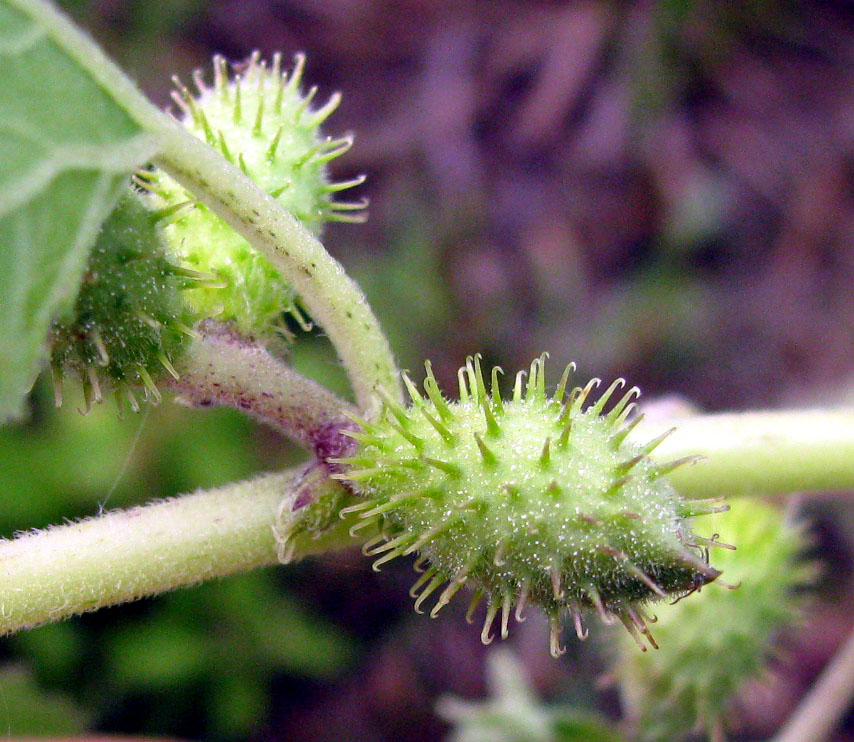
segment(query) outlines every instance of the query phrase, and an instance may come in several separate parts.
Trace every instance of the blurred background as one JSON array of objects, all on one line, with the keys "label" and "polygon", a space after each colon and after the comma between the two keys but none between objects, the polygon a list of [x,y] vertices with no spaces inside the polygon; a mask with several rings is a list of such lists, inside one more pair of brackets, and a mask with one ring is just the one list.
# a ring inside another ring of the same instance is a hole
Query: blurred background
[{"label": "blurred background", "polygon": [[[368,174],[357,194],[372,200],[368,224],[330,226],[324,242],[361,283],[389,335],[400,365],[417,373],[426,357],[449,390],[457,368],[473,351],[511,371],[547,349],[555,369],[575,359],[583,376],[625,376],[650,398],[673,394],[706,410],[854,403],[854,87],[854,6],[847,2],[671,0],[633,2],[517,0],[164,0],[159,3],[67,0],[61,3],[160,105],[168,105],[171,74],[185,78],[217,52],[238,61],[254,50],[308,53],[307,83],[345,96],[326,132],[357,134],[353,150],[333,163],[336,180]],[[483,695],[486,649],[453,602],[435,622],[412,614],[410,565],[399,559],[377,576],[358,553],[344,553],[221,581],[21,634],[0,643],[0,728],[14,734],[103,732],[214,740],[429,742],[444,739],[450,728],[433,712],[437,699],[448,693],[473,699]],[[82,418],[72,394],[57,413],[47,383],[34,389],[31,420],[0,431],[1,535],[222,483],[298,462],[300,455],[272,433],[229,411],[191,411],[170,403],[120,422],[109,403]],[[741,704],[739,739],[757,739],[775,730],[850,628],[854,510],[837,497],[805,503],[826,574],[805,624],[791,637],[761,703]],[[570,704],[613,716],[618,708],[601,650],[614,640],[606,630],[557,661],[548,656],[545,621],[532,615],[508,641],[544,702]],[[316,335],[296,347],[295,365],[345,394],[343,375],[323,337]],[[854,740],[854,716],[835,739]]]}]

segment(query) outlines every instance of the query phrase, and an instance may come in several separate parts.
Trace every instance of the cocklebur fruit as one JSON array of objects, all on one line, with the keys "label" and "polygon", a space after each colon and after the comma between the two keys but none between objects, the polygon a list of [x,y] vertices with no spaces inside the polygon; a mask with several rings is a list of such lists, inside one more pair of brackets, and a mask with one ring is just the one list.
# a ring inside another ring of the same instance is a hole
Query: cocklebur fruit
[{"label": "cocklebur fruit", "polygon": [[[196,95],[177,80],[173,98],[181,110],[179,119],[191,132],[217,150],[278,201],[316,235],[327,221],[363,221],[365,202],[335,202],[334,195],[363,182],[364,178],[330,183],[326,164],[350,148],[353,139],[323,137],[318,128],[338,106],[341,96],[336,94],[315,111],[310,107],[318,89],[312,88],[304,96],[300,90],[305,57],[299,55],[290,73],[281,72],[281,55],[275,54],[269,68],[256,51],[242,68],[242,73],[231,76],[223,57],[214,57],[214,84],[206,85],[199,70],[194,75]],[[187,299],[198,313],[235,323],[240,332],[263,340],[273,336],[275,329],[287,335],[282,313],[290,312],[298,322],[305,325],[293,291],[267,259],[255,250],[248,242],[173,179],[155,170],[138,173],[139,184],[150,193],[153,204],[160,210],[163,233],[175,257],[187,268],[218,275],[228,284],[224,292],[200,288],[188,293]]]},{"label": "cocklebur fruit", "polygon": [[705,589],[684,603],[657,606],[656,634],[662,644],[659,652],[640,656],[624,641],[615,669],[636,727],[636,738],[641,742],[671,742],[701,728],[722,740],[730,701],[743,684],[764,674],[779,632],[799,620],[804,589],[813,579],[815,569],[799,557],[805,545],[801,527],[788,523],[779,507],[755,499],[734,501],[729,512],[714,516],[712,525],[738,544],[738,550],[719,553],[715,565],[725,570],[728,578],[741,584],[735,591]]},{"label": "cocklebur fruit", "polygon": [[344,469],[335,475],[365,499],[341,512],[359,512],[361,520],[352,530],[376,526],[381,534],[364,545],[364,553],[376,557],[375,569],[399,556],[418,553],[425,570],[412,589],[416,610],[446,582],[430,614],[434,616],[465,583],[475,588],[468,617],[483,597],[488,602],[481,638],[490,643],[493,623],[500,613],[500,635],[506,638],[511,611],[519,621],[526,603],[541,605],[551,622],[551,653],[560,654],[560,620],[568,612],[581,639],[586,636],[581,612],[593,608],[607,624],[619,619],[644,649],[640,634],[654,647],[642,607],[647,601],[685,595],[720,574],[703,559],[705,547],[715,542],[692,534],[690,517],[720,509],[717,503],[685,501],[670,486],[665,474],[683,461],[660,465],[647,456],[663,438],[639,446],[627,439],[639,418],[627,423],[638,390],[634,387],[606,412],[606,405],[624,380],[617,380],[591,405],[587,399],[599,379],[567,392],[568,366],[552,397],[545,392],[544,356],[532,363],[527,381],[517,374],[512,400],[502,401],[498,389],[498,368],[493,370],[488,392],[477,356],[459,371],[459,402],[444,399],[428,364],[423,396],[407,376],[403,377],[413,404],[407,409],[388,399],[378,421],[358,421],[362,431],[346,432],[360,443],[354,455],[331,460]]},{"label": "cocklebur fruit", "polygon": [[68,370],[81,379],[87,411],[93,401],[101,402],[104,384],[113,387],[120,402],[125,400],[135,411],[140,408],[133,389],[141,388],[147,400],[160,401],[160,394],[154,381],[164,373],[177,376],[173,363],[192,331],[195,316],[182,299],[190,286],[218,284],[212,277],[177,265],[167,258],[153,216],[137,194],[129,190],[103,225],[89,259],[80,289],[73,305],[54,322],[50,332],[51,364],[54,375],[57,406],[61,403],[61,380]]}]

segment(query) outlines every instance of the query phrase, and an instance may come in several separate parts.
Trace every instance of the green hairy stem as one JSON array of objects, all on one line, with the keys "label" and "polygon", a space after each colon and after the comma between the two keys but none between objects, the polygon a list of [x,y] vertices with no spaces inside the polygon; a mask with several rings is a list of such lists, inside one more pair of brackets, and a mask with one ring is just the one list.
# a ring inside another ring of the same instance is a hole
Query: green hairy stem
[{"label": "green hairy stem", "polygon": [[[280,508],[284,519],[290,517],[290,504],[296,496],[301,471],[296,469],[123,511],[117,511],[72,524],[26,533],[10,541],[0,542],[0,634],[5,634],[203,581],[276,563],[277,557],[273,526]],[[347,536],[348,522],[342,521],[323,538],[302,537],[296,544],[295,555],[299,557],[356,542]]]},{"label": "green hairy stem", "polygon": [[752,412],[705,415],[640,425],[635,439],[642,440],[675,426],[677,431],[662,443],[654,454],[663,460],[702,454],[707,459],[694,466],[682,467],[670,474],[673,484],[686,497],[698,498],[719,495],[784,494],[802,491],[836,491],[854,488],[854,410]]}]

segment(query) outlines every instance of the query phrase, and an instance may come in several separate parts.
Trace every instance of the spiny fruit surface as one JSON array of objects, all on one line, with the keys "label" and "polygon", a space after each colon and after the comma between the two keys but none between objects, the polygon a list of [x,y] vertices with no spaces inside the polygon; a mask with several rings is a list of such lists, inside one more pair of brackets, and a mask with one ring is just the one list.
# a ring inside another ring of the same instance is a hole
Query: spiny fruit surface
[{"label": "spiny fruit surface", "polygon": [[624,381],[618,379],[592,406],[586,402],[598,379],[567,392],[568,366],[551,398],[545,392],[544,357],[533,361],[527,381],[517,375],[512,400],[502,402],[498,389],[498,370],[494,368],[488,393],[477,356],[459,371],[460,401],[451,403],[443,397],[428,364],[423,396],[407,377],[403,377],[413,403],[408,410],[387,399],[383,415],[375,422],[359,421],[362,431],[350,434],[360,443],[354,456],[332,461],[345,469],[337,475],[366,499],[345,511],[360,512],[361,520],[352,530],[375,525],[382,534],[365,545],[364,553],[376,556],[375,568],[396,557],[418,552],[425,571],[412,589],[416,610],[446,582],[430,615],[434,616],[466,582],[475,588],[469,615],[484,596],[488,602],[481,639],[491,642],[493,621],[500,615],[500,635],[506,638],[511,611],[515,608],[517,620],[527,602],[542,606],[551,621],[551,653],[560,654],[559,632],[561,615],[571,614],[579,638],[586,637],[581,611],[593,608],[607,624],[619,619],[643,647],[640,633],[655,647],[641,606],[649,600],[684,595],[720,574],[702,558],[708,541],[692,534],[688,518],[717,509],[715,504],[684,501],[663,476],[682,461],[660,466],[647,457],[662,438],[640,446],[626,440],[639,418],[627,423],[637,389],[633,388],[605,413],[605,405]]},{"label": "spiny fruit surface", "polygon": [[80,290],[72,308],[53,323],[50,334],[51,360],[55,383],[57,405],[61,404],[61,381],[65,371],[71,371],[82,380],[87,411],[93,401],[101,402],[103,382],[113,387],[120,401],[127,401],[135,411],[140,409],[132,388],[141,387],[147,400],[160,401],[160,394],[153,380],[166,372],[177,377],[172,363],[190,333],[195,315],[183,304],[182,295],[187,287],[210,283],[210,277],[174,264],[166,257],[152,214],[135,192],[127,191],[102,227],[89,259]]},{"label": "spiny fruit surface", "polygon": [[[230,76],[226,62],[220,57],[214,57],[214,86],[206,85],[199,70],[194,74],[197,96],[176,80],[177,90],[172,96],[181,110],[180,121],[198,137],[211,145],[278,201],[316,235],[327,221],[363,221],[365,203],[334,202],[333,195],[363,182],[362,178],[337,183],[328,181],[327,163],[350,148],[351,138],[332,139],[321,135],[318,128],[337,107],[341,98],[337,94],[315,111],[310,107],[317,91],[314,87],[304,96],[300,90],[304,59],[300,54],[291,73],[282,73],[280,55],[275,55],[269,68],[256,51],[243,67],[243,73]],[[267,259],[251,247],[249,243],[203,204],[196,203],[191,194],[166,174],[145,171],[138,174],[140,185],[150,193],[162,217],[163,231],[175,256],[188,268],[219,275],[228,283],[225,291],[200,288],[188,293],[188,299],[200,314],[235,323],[240,331],[263,339],[277,329],[286,334],[282,312],[290,312],[303,324],[293,291]]]},{"label": "spiny fruit surface", "polygon": [[627,641],[622,644],[617,669],[622,689],[636,716],[636,738],[641,742],[671,742],[701,728],[722,739],[730,701],[744,683],[763,674],[779,631],[799,620],[803,590],[814,578],[814,568],[799,558],[805,545],[801,528],[787,522],[781,509],[755,499],[734,501],[731,511],[715,516],[711,524],[738,544],[738,550],[719,553],[716,564],[726,571],[728,580],[740,583],[739,590],[703,590],[689,601],[657,607],[656,634],[662,644],[660,651],[643,657],[632,651]]}]

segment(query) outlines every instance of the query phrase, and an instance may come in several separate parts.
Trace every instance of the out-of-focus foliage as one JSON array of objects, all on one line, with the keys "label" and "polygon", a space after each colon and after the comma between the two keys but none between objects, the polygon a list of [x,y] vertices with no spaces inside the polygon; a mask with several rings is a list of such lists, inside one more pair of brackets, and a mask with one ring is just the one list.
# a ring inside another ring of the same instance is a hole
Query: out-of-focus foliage
[{"label": "out-of-focus foliage", "polygon": [[418,214],[419,204],[413,201],[405,219],[400,219],[390,230],[390,243],[385,250],[367,260],[364,256],[350,261],[352,273],[365,292],[387,335],[401,366],[415,370],[416,376],[420,375],[423,358],[420,354],[422,350],[442,343],[444,329],[452,323],[455,309],[454,300],[442,276],[440,247],[436,244],[437,233],[430,225],[426,214]]},{"label": "out-of-focus foliage", "polygon": [[277,590],[269,572],[258,572],[180,592],[159,604],[150,614],[115,626],[105,635],[112,650],[106,660],[107,676],[120,697],[131,698],[135,695],[169,697],[172,701],[151,711],[150,726],[152,731],[180,723],[181,718],[199,713],[193,709],[201,695],[208,729],[216,737],[243,737],[268,718],[270,707],[269,684],[277,673],[317,679],[333,676],[343,668],[352,653],[350,639],[315,613],[301,606],[299,602]]},{"label": "out-of-focus foliage", "polygon": [[30,672],[20,667],[8,666],[0,671],[0,728],[11,737],[55,735],[59,736],[79,734],[86,729],[91,719],[90,715],[85,711],[67,695],[54,692],[47,692],[38,685]]},{"label": "out-of-focus foliage", "polygon": [[510,650],[496,649],[488,653],[486,670],[489,698],[481,702],[468,701],[454,697],[444,697],[439,700],[436,711],[454,726],[446,742],[621,742],[622,738],[603,721],[570,707],[548,706],[538,699],[525,675],[524,667]]}]

